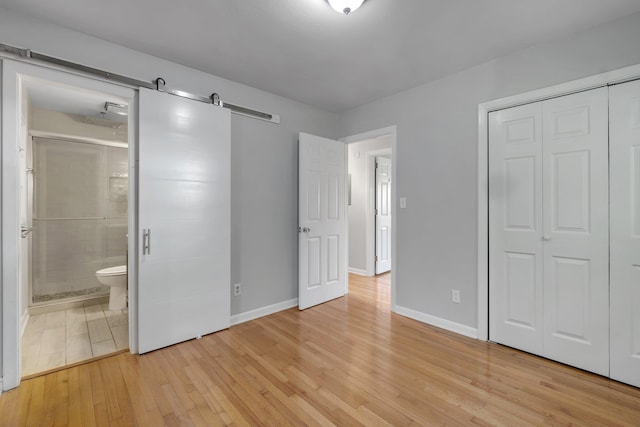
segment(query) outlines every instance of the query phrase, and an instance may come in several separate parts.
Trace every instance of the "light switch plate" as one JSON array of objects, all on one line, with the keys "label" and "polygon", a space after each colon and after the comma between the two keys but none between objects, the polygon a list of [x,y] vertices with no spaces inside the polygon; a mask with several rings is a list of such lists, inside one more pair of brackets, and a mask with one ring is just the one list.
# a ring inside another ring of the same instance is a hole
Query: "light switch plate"
[{"label": "light switch plate", "polygon": [[401,209],[405,209],[406,207],[406,197],[402,197],[399,199],[400,203],[400,207]]}]

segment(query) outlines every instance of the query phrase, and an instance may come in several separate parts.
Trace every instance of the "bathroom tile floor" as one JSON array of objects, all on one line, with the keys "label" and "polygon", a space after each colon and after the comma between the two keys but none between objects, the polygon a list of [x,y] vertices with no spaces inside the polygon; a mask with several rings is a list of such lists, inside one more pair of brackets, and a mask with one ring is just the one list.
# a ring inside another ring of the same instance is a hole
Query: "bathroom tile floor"
[{"label": "bathroom tile floor", "polygon": [[82,307],[34,315],[29,318],[22,340],[22,377],[60,367],[111,353],[128,348],[128,315],[127,310],[110,311],[107,304],[98,304]]}]

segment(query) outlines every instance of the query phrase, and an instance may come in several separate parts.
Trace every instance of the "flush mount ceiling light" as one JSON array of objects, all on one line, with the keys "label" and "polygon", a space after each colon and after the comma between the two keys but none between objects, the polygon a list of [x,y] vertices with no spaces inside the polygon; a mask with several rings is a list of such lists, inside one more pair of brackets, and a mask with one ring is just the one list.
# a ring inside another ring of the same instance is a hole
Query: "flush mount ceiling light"
[{"label": "flush mount ceiling light", "polygon": [[343,13],[344,15],[348,15],[356,10],[363,4],[365,0],[327,0],[328,4],[338,13]]}]

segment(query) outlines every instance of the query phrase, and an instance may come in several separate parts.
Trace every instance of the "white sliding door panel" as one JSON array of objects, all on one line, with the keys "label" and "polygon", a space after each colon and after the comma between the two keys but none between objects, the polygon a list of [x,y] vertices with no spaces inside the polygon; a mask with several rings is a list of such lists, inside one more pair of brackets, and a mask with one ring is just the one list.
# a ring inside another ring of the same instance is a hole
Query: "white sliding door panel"
[{"label": "white sliding door panel", "polygon": [[230,324],[230,111],[215,106],[141,88],[139,118],[139,243],[139,352],[143,353],[227,328]]},{"label": "white sliding door panel", "polygon": [[301,310],[344,295],[347,281],[346,236],[345,182],[346,170],[346,149],[344,143],[302,133],[299,138],[299,306]]},{"label": "white sliding door panel", "polygon": [[543,354],[543,279],[542,202],[542,107],[541,102],[491,113],[489,117],[490,125],[489,169],[490,247],[490,339],[494,341],[539,355]]},{"label": "white sliding door panel", "polygon": [[380,157],[376,157],[376,215],[375,219],[376,225],[376,260],[375,273],[380,274],[391,270],[391,226],[392,222],[391,211],[391,167],[392,163],[391,159]]},{"label": "white sliding door panel", "polygon": [[610,119],[611,193],[610,197],[611,231],[611,343],[610,356],[611,378],[640,387],[640,80],[615,86],[610,89]]},{"label": "white sliding door panel", "polygon": [[544,344],[546,357],[603,375],[609,375],[609,271],[608,146],[608,88],[602,88],[549,100],[543,102],[543,205],[545,339]]}]

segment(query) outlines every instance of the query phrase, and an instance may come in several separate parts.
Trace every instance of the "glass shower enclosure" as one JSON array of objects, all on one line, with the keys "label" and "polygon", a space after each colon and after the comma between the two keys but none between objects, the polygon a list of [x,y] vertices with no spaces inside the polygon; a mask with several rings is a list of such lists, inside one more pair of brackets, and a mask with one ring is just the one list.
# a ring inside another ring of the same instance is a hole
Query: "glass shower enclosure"
[{"label": "glass shower enclosure", "polygon": [[96,270],[126,263],[128,196],[128,149],[117,144],[105,145],[92,142],[36,137],[33,141],[33,237],[31,247],[31,304],[36,305],[72,299],[85,299],[108,295],[109,288],[101,285],[95,277]]}]

